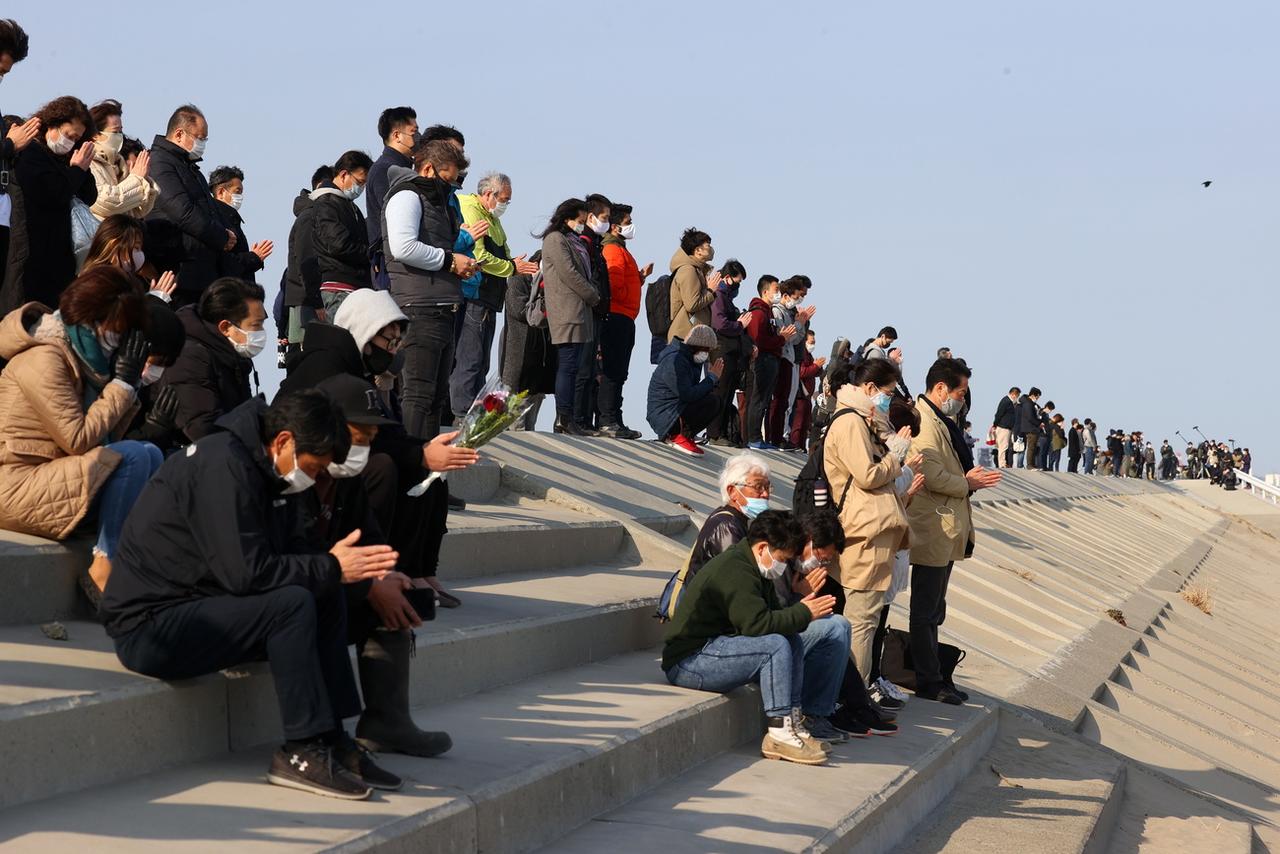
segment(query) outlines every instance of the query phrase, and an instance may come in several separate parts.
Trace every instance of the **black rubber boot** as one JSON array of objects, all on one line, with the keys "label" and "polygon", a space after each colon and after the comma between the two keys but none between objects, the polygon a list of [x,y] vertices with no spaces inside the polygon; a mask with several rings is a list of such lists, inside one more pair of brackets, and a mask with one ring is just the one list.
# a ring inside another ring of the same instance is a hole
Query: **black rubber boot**
[{"label": "black rubber boot", "polygon": [[413,638],[411,630],[390,631],[376,630],[371,633],[358,655],[358,669],[365,708],[356,727],[356,740],[367,749],[377,753],[397,753],[423,757],[433,757],[448,751],[452,745],[450,736],[444,732],[423,731],[417,727],[409,713],[409,689],[408,685]]}]

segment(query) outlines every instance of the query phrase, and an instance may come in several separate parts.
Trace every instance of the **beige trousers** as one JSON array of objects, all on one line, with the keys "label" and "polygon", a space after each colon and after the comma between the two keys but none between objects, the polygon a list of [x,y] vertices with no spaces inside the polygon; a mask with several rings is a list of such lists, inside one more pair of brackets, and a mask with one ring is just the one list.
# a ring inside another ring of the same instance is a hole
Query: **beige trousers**
[{"label": "beige trousers", "polygon": [[843,613],[851,626],[851,642],[850,655],[864,683],[872,669],[872,649],[874,636],[887,595],[887,591],[844,589],[846,600]]}]

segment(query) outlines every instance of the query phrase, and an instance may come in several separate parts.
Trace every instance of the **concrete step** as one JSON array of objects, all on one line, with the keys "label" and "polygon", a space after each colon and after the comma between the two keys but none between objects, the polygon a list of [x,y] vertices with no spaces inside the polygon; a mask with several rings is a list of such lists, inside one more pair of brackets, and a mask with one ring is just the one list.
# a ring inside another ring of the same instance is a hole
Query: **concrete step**
[{"label": "concrete step", "polygon": [[1165,640],[1143,634],[1134,649],[1138,668],[1143,669],[1142,658],[1149,659],[1179,672],[1219,692],[1229,685],[1234,698],[1256,709],[1263,710],[1274,707],[1276,694],[1241,678],[1213,658],[1199,653],[1192,648],[1178,648]]},{"label": "concrete step", "polygon": [[239,854],[324,851],[505,852],[529,850],[736,745],[758,741],[763,730],[758,692],[744,688],[726,696],[671,687],[661,676],[657,651],[629,654],[535,678],[438,706],[419,718],[422,726],[448,730],[455,741],[452,751],[436,760],[384,755],[378,761],[407,779],[403,790],[359,802],[334,800],[265,784],[263,778],[270,755],[266,748],[195,762],[124,783],[113,784],[0,812],[0,849],[17,851],[172,852],[234,850]]},{"label": "concrete step", "polygon": [[14,532],[0,530],[0,589],[5,593],[0,598],[0,626],[22,623],[40,623],[88,616],[89,610],[86,602],[78,591],[77,576],[90,565],[93,540],[83,537],[57,542]]},{"label": "concrete step", "polygon": [[1238,816],[1136,767],[1130,767],[1126,778],[1123,801],[1109,845],[1105,850],[1108,854],[1166,854],[1170,852],[1213,852],[1217,854],[1251,854],[1253,835],[1251,825]]},{"label": "concrete step", "polygon": [[942,806],[896,850],[902,854],[965,854],[976,851],[1035,851],[1039,854],[1077,854],[1084,851],[1100,851],[1109,838],[1124,797],[1126,767],[1120,759],[1076,740],[1057,735],[1038,724],[1005,713],[994,745]]},{"label": "concrete step", "polygon": [[1083,736],[1123,755],[1147,765],[1153,770],[1174,779],[1209,798],[1239,810],[1261,822],[1270,822],[1280,809],[1280,794],[1274,788],[1242,776],[1224,767],[1212,756],[1134,721],[1099,703],[1089,701],[1077,729]]},{"label": "concrete step", "polygon": [[545,848],[551,852],[702,854],[706,852],[823,851],[887,851],[940,804],[988,749],[997,729],[998,712],[994,706],[951,707],[913,699],[898,717],[901,730],[896,736],[858,739],[836,746],[827,766],[815,768],[762,759],[754,740],[689,770],[681,776],[589,822]]},{"label": "concrete step", "polygon": [[1280,761],[1253,747],[1255,739],[1242,740],[1212,726],[1215,721],[1202,711],[1198,714],[1181,714],[1162,705],[1150,696],[1138,694],[1115,683],[1108,683],[1101,687],[1095,699],[1124,717],[1214,758],[1220,766],[1245,776],[1280,788]]},{"label": "concrete step", "polygon": [[[258,663],[185,682],[169,683],[133,674],[122,668],[104,631],[93,623],[68,623],[69,642],[50,641],[32,626],[0,628],[0,756],[0,807],[146,773],[159,768],[275,740],[279,735],[278,707],[266,664]],[[413,704],[437,703],[544,673],[651,646],[660,640],[661,626],[651,616],[664,573],[641,568],[615,566],[476,579],[453,588],[464,604],[460,609],[438,611],[438,618],[419,629],[410,690]]]},{"label": "concrete step", "polygon": [[1257,661],[1247,653],[1257,653],[1252,649],[1233,649],[1220,643],[1209,642],[1169,630],[1159,620],[1148,628],[1145,634],[1185,654],[1213,661],[1215,667],[1226,672],[1236,679],[1256,685],[1261,690],[1280,694],[1280,675],[1265,663]]}]

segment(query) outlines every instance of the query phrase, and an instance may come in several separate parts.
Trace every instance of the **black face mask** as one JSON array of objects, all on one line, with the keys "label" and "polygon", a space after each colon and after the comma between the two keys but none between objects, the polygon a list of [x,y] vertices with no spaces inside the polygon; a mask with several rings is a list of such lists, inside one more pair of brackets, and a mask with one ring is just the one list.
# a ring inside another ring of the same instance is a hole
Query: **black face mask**
[{"label": "black face mask", "polygon": [[364,355],[363,360],[372,375],[376,376],[387,372],[393,362],[394,356],[389,351],[372,344],[372,350],[369,354]]}]

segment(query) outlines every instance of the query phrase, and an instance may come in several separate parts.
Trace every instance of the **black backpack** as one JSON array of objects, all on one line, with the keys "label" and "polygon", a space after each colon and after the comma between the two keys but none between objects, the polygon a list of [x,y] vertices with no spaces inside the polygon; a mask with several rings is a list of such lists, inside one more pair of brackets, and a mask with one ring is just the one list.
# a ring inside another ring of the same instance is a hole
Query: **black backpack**
[{"label": "black backpack", "polygon": [[671,291],[672,276],[668,274],[663,274],[649,286],[645,301],[645,309],[648,326],[652,336],[666,340],[672,323],[671,314]]},{"label": "black backpack", "polygon": [[[825,471],[825,440],[831,427],[839,417],[851,413],[856,413],[854,409],[846,407],[838,410],[832,415],[826,429],[811,445],[808,459],[796,478],[793,494],[793,512],[798,516],[827,508],[830,502],[830,490]],[[852,481],[852,477],[846,483],[841,495],[833,508],[837,514],[841,511]]]},{"label": "black backpack", "polygon": [[851,353],[849,361],[850,367],[855,367],[866,359],[865,352],[867,347],[876,339],[872,338],[868,338],[856,352]]}]

